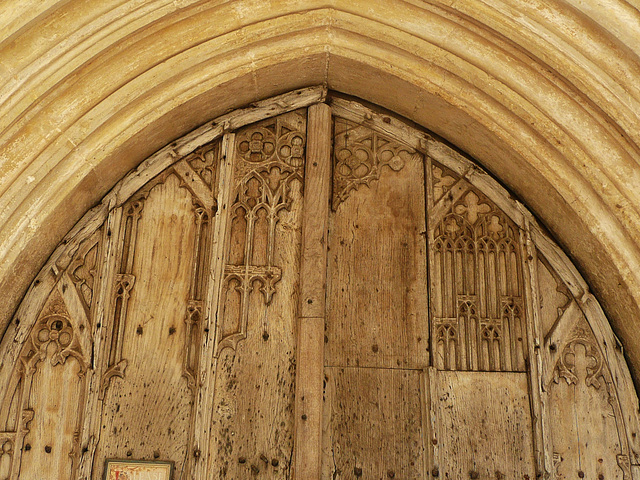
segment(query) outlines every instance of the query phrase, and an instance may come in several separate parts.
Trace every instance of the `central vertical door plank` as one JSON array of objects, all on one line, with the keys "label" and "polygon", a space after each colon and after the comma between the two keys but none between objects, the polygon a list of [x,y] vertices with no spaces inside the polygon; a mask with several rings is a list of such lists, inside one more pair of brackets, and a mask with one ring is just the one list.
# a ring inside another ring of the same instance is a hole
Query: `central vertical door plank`
[{"label": "central vertical door plank", "polygon": [[295,480],[316,480],[320,479],[321,461],[322,412],[324,349],[324,340],[328,218],[331,172],[331,109],[325,104],[315,104],[308,109],[308,139],[303,218],[301,274],[300,279],[300,299],[297,349],[295,455]]},{"label": "central vertical door plank", "polygon": [[525,372],[490,372],[438,371],[432,368],[428,370],[429,379],[430,413],[433,455],[432,477],[447,479],[477,478],[502,480],[536,478],[536,470],[533,452],[532,423],[529,404],[528,380]]},{"label": "central vertical door plank", "polygon": [[422,433],[421,370],[428,366],[429,356],[425,222],[424,160],[421,154],[408,145],[375,128],[375,113],[360,119],[334,116],[332,167],[332,208],[330,212],[327,271],[327,312],[325,348],[322,480],[344,480],[401,478],[405,480],[424,479],[424,447]]}]

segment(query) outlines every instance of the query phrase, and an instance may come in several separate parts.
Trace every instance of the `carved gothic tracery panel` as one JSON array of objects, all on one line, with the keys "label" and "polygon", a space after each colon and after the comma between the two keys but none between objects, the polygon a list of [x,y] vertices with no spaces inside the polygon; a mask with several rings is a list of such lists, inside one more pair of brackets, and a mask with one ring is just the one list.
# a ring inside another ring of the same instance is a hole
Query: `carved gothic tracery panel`
[{"label": "carved gothic tracery panel", "polygon": [[222,282],[221,307],[215,353],[216,371],[209,447],[211,454],[208,470],[216,478],[246,478],[261,473],[269,478],[290,478],[293,441],[293,415],[295,360],[295,320],[297,312],[298,279],[305,158],[307,111],[302,109],[238,130],[233,141],[231,199],[229,214],[229,240]]},{"label": "carved gothic tracery panel", "polygon": [[[440,369],[454,370],[507,371],[525,371],[526,348],[520,240],[517,227],[485,197],[470,188],[452,205],[447,214],[434,225],[432,235],[432,295],[433,321],[431,342],[435,366]],[[440,177],[437,184],[443,183]]]},{"label": "carved gothic tracery panel", "polygon": [[228,347],[233,348],[246,334],[250,294],[257,288],[261,294],[265,305],[269,305],[276,291],[276,287],[282,276],[282,267],[277,261],[281,245],[277,245],[278,227],[286,213],[291,211],[293,199],[299,197],[303,180],[304,150],[306,138],[304,112],[289,114],[240,131],[236,136],[235,153],[237,157],[234,175],[234,195],[231,213],[230,245],[224,280],[225,288],[224,304],[228,306],[220,330],[218,351]]}]

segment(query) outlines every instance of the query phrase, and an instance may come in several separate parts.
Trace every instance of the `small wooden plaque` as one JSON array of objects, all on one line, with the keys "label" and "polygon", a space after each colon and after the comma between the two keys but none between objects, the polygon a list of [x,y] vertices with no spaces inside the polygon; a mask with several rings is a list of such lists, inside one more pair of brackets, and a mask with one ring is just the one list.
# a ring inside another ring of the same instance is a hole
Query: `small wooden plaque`
[{"label": "small wooden plaque", "polygon": [[173,471],[173,462],[160,461],[130,460],[108,459],[105,462],[105,467],[104,480],[171,480]]}]

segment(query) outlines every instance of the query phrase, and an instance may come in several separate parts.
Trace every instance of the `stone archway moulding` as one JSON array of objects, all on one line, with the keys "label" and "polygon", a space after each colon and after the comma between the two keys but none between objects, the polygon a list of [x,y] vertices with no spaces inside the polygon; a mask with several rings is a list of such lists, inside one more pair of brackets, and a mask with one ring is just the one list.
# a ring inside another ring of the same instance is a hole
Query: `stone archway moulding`
[{"label": "stone archway moulding", "polygon": [[558,2],[473,1],[457,3],[405,1],[201,2],[152,1],[110,2],[13,2],[3,13],[0,71],[4,80],[0,95],[0,246],[0,328],[3,332],[32,278],[70,227],[126,173],[163,145],[225,111],[295,88],[318,84],[371,101],[415,121],[472,155],[522,199],[566,247],[597,292],[627,350],[633,370],[640,366],[640,339],[637,321],[640,301],[640,204],[637,114],[640,102],[638,53],[640,14],[629,2]]}]

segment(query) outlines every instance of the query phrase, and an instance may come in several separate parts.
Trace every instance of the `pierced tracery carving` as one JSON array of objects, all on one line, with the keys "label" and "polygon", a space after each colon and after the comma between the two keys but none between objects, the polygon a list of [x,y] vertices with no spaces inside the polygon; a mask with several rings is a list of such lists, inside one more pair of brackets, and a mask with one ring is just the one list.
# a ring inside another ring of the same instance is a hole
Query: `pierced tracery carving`
[{"label": "pierced tracery carving", "polygon": [[211,214],[203,206],[196,202],[194,206],[195,220],[197,229],[195,238],[194,255],[190,285],[190,291],[185,320],[187,327],[185,341],[184,374],[192,391],[197,388],[197,372],[200,347],[200,335],[201,321],[203,317],[207,270],[209,263],[209,246]]},{"label": "pierced tracery carving", "polygon": [[404,167],[407,157],[417,153],[413,149],[399,142],[366,127],[341,118],[334,118],[334,146],[333,157],[334,167],[332,209],[336,209],[340,203],[346,200],[352,191],[379,179],[382,170],[385,166],[394,171],[399,171]]},{"label": "pierced tracery carving", "polygon": [[213,189],[215,179],[218,154],[220,146],[220,142],[214,142],[214,143],[203,146],[188,156],[185,159],[190,166],[194,171],[210,189]]},{"label": "pierced tracery carving", "polygon": [[98,229],[94,235],[83,244],[68,268],[69,274],[75,286],[82,301],[89,319],[93,301],[95,285],[101,258],[100,241],[102,234],[102,230]]},{"label": "pierced tracery carving", "polygon": [[115,376],[123,377],[128,361],[122,357],[124,335],[129,299],[136,280],[133,274],[133,265],[136,246],[138,224],[144,205],[144,197],[138,197],[124,205],[122,213],[123,217],[119,234],[118,243],[121,249],[117,265],[118,272],[114,281],[113,320],[108,361],[108,366],[103,376],[101,387],[101,398],[103,398],[111,378]]},{"label": "pierced tracery carving", "polygon": [[432,347],[435,365],[441,370],[525,371],[525,331],[522,291],[520,248],[517,228],[503,213],[481,194],[468,190],[450,209],[448,214],[433,228],[432,273],[431,277],[434,312],[432,324]]},{"label": "pierced tracery carving", "polygon": [[235,185],[231,215],[230,249],[224,273],[223,292],[224,318],[220,325],[218,352],[226,347],[235,348],[236,343],[245,337],[250,294],[258,287],[266,305],[270,304],[282,275],[281,267],[276,264],[277,253],[276,244],[276,227],[281,219],[281,212],[290,210],[292,201],[291,190],[300,187],[303,181],[304,150],[306,139],[304,117],[294,112],[290,114],[249,127],[238,132],[235,143],[237,158],[234,177]]},{"label": "pierced tracery carving", "polygon": [[449,191],[451,187],[456,181],[455,177],[448,173],[447,169],[436,165],[432,165],[433,193],[434,198],[434,202],[436,202],[442,198]]}]

